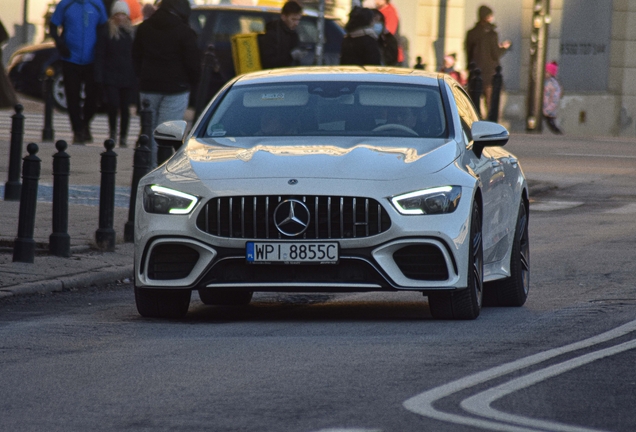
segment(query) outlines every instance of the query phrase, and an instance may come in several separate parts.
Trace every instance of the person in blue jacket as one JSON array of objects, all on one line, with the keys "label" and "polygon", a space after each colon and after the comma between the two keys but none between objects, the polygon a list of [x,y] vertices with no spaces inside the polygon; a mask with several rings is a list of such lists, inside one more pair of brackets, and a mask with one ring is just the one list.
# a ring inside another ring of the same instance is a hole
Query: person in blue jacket
[{"label": "person in blue jacket", "polygon": [[[102,0],[61,0],[51,17],[49,29],[62,58],[62,68],[65,92],[67,100],[67,107],[74,134],[73,144],[82,144],[93,141],[90,131],[90,123],[96,111],[97,98],[93,67],[94,59],[94,50],[97,39],[97,27],[107,22],[108,17]],[[84,107],[81,107],[81,95],[83,85],[85,93]],[[62,33],[58,33],[58,27],[62,27]]]}]

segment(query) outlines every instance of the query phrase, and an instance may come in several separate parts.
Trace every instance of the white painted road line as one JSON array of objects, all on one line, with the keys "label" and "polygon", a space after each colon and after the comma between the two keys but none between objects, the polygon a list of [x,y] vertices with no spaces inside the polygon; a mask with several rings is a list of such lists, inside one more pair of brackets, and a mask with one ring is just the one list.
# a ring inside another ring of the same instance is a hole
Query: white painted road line
[{"label": "white painted road line", "polygon": [[628,155],[614,155],[592,154],[587,154],[565,153],[557,153],[556,156],[580,157],[598,158],[602,158],[627,159],[635,159],[636,157],[636,156]]},{"label": "white painted road line", "polygon": [[403,405],[407,410],[423,416],[446,422],[476,427],[489,430],[518,432],[537,431],[537,428],[528,428],[475,417],[448,413],[438,410],[433,406],[435,402],[459,392],[519,370],[541,363],[552,358],[609,341],[636,331],[636,320],[609,331],[593,337],[561,347],[539,353],[474,374],[424,392],[405,401]]},{"label": "white painted road line", "polygon": [[471,413],[495,420],[514,423],[521,425],[554,431],[565,432],[597,431],[598,430],[566,425],[561,423],[539,420],[506,413],[494,409],[490,406],[495,401],[512,393],[594,361],[636,348],[636,339],[615,346],[577,357],[518,378],[475,395],[461,402],[461,407]]},{"label": "white painted road line", "polygon": [[555,201],[538,201],[530,204],[530,209],[533,211],[552,211],[563,210],[573,208],[580,206],[584,204],[584,202],[572,201]]}]

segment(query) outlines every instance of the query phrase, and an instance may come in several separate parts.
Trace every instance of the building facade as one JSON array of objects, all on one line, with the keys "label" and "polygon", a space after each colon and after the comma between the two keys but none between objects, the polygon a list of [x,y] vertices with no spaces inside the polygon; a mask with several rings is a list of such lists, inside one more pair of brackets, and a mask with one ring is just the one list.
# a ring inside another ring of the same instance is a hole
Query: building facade
[{"label": "building facade", "polygon": [[[550,0],[549,33],[546,61],[556,60],[560,65],[559,76],[564,92],[559,115],[559,121],[567,135],[636,137],[636,0]],[[400,30],[409,40],[408,53],[410,64],[414,64],[416,56],[421,56],[428,70],[436,70],[441,64],[443,53],[456,53],[458,60],[457,69],[465,68],[464,38],[467,31],[476,23],[478,6],[486,4],[493,9],[500,40],[509,39],[513,46],[501,60],[504,77],[504,95],[502,101],[500,119],[513,131],[525,131],[530,58],[530,37],[532,32],[534,0],[393,0],[400,13]]]}]

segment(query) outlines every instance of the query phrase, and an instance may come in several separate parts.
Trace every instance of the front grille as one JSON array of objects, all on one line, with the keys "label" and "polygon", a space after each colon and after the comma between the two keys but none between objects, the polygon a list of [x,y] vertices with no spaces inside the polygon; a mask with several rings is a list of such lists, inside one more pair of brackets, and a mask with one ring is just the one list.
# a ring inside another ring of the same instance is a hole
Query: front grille
[{"label": "front grille", "polygon": [[[319,196],[240,196],[215,198],[207,202],[200,213],[196,222],[199,229],[212,235],[229,238],[272,239],[290,238],[307,239],[338,239],[367,237],[379,234],[389,229],[391,224],[389,216],[385,209],[374,199],[357,197]],[[289,199],[295,199],[304,203],[309,210],[310,218],[307,230],[297,237],[288,236],[279,232],[274,222],[274,213],[278,204]]]},{"label": "front grille", "polygon": [[419,245],[412,245],[403,247],[394,253],[393,257],[398,267],[407,278],[418,280],[431,280],[436,281],[447,280],[449,276],[447,266],[442,252],[437,246],[429,244],[423,244]]},{"label": "front grille", "polygon": [[172,280],[184,278],[188,276],[196,264],[199,258],[199,252],[186,245],[179,244],[163,243],[153,248],[150,256],[148,270],[148,278],[155,280]]}]

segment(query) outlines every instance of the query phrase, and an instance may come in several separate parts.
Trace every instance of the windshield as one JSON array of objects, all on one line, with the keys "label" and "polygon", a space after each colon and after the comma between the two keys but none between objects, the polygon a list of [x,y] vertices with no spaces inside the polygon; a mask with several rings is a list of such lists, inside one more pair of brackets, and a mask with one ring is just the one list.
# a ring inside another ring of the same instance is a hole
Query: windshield
[{"label": "windshield", "polygon": [[305,83],[274,83],[263,85],[239,86],[232,88],[210,117],[202,130],[201,137],[294,136],[357,136],[370,137],[383,136],[406,137],[447,137],[445,116],[439,88],[426,86],[374,83],[336,82],[309,82]]}]

